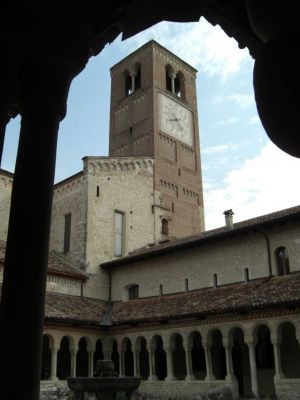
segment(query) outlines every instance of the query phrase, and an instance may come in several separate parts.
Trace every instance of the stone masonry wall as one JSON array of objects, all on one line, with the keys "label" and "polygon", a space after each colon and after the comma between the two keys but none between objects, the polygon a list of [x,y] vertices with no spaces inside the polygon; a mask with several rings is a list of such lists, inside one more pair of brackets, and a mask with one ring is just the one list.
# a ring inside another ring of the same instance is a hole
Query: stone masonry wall
[{"label": "stone masonry wall", "polygon": [[64,239],[65,215],[71,214],[71,230],[70,251],[64,255],[70,263],[79,268],[85,269],[85,255],[86,233],[87,192],[86,187],[86,179],[83,173],[70,178],[66,181],[56,185],[54,190],[51,223],[50,250],[54,250],[62,254],[64,250]]},{"label": "stone masonry wall", "polygon": [[7,236],[8,223],[10,206],[11,193],[13,180],[12,174],[1,171],[0,174],[0,206],[1,204],[0,211],[0,240],[6,240]]},{"label": "stone masonry wall", "polygon": [[81,280],[77,279],[73,279],[65,277],[57,276],[48,274],[47,279],[47,285],[46,290],[50,292],[51,291],[58,293],[79,296],[81,295],[81,288],[82,284]]},{"label": "stone masonry wall", "polygon": [[153,195],[153,160],[146,158],[129,158],[87,157],[84,168],[88,181],[87,247],[86,259],[87,263],[87,272],[93,276],[97,275],[97,279],[89,279],[86,285],[85,295],[105,299],[108,295],[108,278],[107,273],[99,268],[100,263],[115,257],[114,252],[114,219],[115,211],[123,212],[123,256],[134,249],[147,245],[154,240],[154,217],[152,213]]},{"label": "stone masonry wall", "polygon": [[65,381],[41,381],[40,388],[40,400],[71,400],[71,395],[70,391],[67,386],[67,382]]},{"label": "stone masonry wall", "polygon": [[[215,381],[213,382],[188,382],[178,381],[170,382],[158,381],[152,382],[142,381],[140,386],[132,398],[138,400],[230,400],[237,399],[236,387],[230,384],[226,385],[222,382]],[[75,400],[74,393],[68,389],[66,381],[41,381],[40,400]]]},{"label": "stone masonry wall", "polygon": [[211,382],[201,381],[193,381],[189,382],[179,381],[173,381],[169,382],[161,381],[149,382],[143,380],[137,392],[137,398],[140,400],[230,400],[238,398],[237,391],[237,387],[233,384],[224,385],[224,381],[217,381]]},{"label": "stone masonry wall", "polygon": [[275,382],[276,391],[276,395],[278,400],[300,400],[300,379],[286,379]]}]

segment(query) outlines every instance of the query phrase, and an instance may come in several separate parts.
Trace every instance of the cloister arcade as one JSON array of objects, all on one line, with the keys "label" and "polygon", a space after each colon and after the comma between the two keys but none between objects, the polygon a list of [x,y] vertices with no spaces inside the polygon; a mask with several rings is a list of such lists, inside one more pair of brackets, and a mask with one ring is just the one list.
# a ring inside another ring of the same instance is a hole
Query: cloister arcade
[{"label": "cloister arcade", "polygon": [[44,334],[43,349],[42,380],[63,380],[70,376],[92,376],[95,364],[98,359],[108,358],[114,360],[116,369],[120,376],[140,375],[144,381],[175,381],[196,382],[222,381],[229,384],[235,384],[241,396],[260,395],[271,395],[275,393],[275,385],[278,380],[289,379],[300,379],[300,320],[290,320],[281,321],[260,321],[218,327],[212,326],[183,327],[163,330],[112,336],[102,335],[101,337],[85,335],[81,336],[77,333],[73,335],[65,335],[50,331]]}]

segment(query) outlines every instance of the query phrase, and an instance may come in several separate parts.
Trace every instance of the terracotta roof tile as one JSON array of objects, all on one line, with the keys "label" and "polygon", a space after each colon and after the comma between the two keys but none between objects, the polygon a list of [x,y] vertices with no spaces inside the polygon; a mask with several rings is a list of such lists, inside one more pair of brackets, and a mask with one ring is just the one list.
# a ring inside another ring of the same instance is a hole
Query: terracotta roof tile
[{"label": "terracotta roof tile", "polygon": [[48,292],[46,296],[45,316],[46,320],[54,320],[67,322],[71,323],[72,322],[88,324],[98,325],[100,321],[101,316],[105,310],[106,303],[100,300],[83,297],[60,294],[52,292]]},{"label": "terracotta roof tile", "polygon": [[[287,307],[295,307],[300,305],[300,272],[289,275],[278,277],[257,279],[246,283],[239,283],[213,288],[205,288],[200,290],[158,297],[140,299],[123,302],[118,302],[113,305],[112,321],[114,325],[172,320],[197,317],[202,318],[208,316],[235,313],[243,314],[249,311]],[[76,322],[94,324],[98,325],[101,317],[106,308],[106,303],[100,300],[53,293],[48,293],[46,303],[46,320],[59,320],[67,322]]]},{"label": "terracotta roof tile", "polygon": [[224,226],[219,228],[203,232],[199,234],[193,235],[178,239],[172,239],[169,241],[163,243],[134,250],[133,252],[126,256],[102,263],[100,267],[109,268],[119,266],[144,259],[158,256],[188,248],[199,246],[203,244],[224,238],[234,237],[239,234],[258,231],[269,227],[275,224],[285,223],[291,221],[300,221],[300,206],[293,207],[250,219],[233,224],[233,227],[228,227]]},{"label": "terracotta roof tile", "polygon": [[[48,263],[48,273],[50,274],[67,276],[72,277],[78,279],[87,280],[87,274],[83,271],[68,263],[62,256],[58,254],[53,252],[49,252]],[[5,253],[6,243],[7,242],[0,240],[0,263],[3,263],[5,258]]]},{"label": "terracotta roof tile", "polygon": [[214,314],[220,314],[236,312],[243,313],[252,310],[256,310],[284,306],[293,306],[300,305],[300,273],[279,277],[257,279],[246,283],[242,283],[232,284],[215,288],[206,288],[189,292],[150,298],[140,299],[116,303],[113,308],[113,321],[116,325],[124,323],[174,319],[184,317],[202,317]]}]

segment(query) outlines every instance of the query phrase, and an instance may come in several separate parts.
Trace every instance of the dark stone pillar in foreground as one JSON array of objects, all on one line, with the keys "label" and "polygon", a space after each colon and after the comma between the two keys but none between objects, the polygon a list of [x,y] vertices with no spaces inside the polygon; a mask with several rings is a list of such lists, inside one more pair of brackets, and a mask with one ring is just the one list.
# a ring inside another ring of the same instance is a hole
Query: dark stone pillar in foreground
[{"label": "dark stone pillar in foreground", "polygon": [[84,68],[88,58],[88,49],[83,46],[75,46],[70,56],[68,46],[61,45],[59,51],[36,48],[22,62],[19,78],[20,92],[18,101],[21,117],[21,128],[13,188],[1,300],[0,317],[0,400],[18,399],[27,400],[39,400],[39,386],[46,281],[52,195],[55,167],[57,136],[60,121],[65,116],[67,96],[72,79]]},{"label": "dark stone pillar in foreground", "polygon": [[8,119],[5,115],[5,112],[4,115],[0,115],[0,168],[1,166],[2,156],[4,143],[5,135],[6,126],[8,121]]}]

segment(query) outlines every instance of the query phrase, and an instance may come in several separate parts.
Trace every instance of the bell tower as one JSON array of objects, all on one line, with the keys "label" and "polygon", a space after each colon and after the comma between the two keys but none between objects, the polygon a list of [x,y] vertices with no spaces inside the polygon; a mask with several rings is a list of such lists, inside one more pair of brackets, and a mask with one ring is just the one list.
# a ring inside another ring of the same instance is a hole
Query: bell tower
[{"label": "bell tower", "polygon": [[109,155],[113,157],[141,157],[145,156],[154,158],[154,175],[152,212],[156,218],[155,238],[164,237],[180,237],[198,233],[204,230],[204,219],[198,124],[196,92],[195,80],[197,71],[185,62],[156,42],[152,40],[131,54],[111,68],[111,97]]}]

